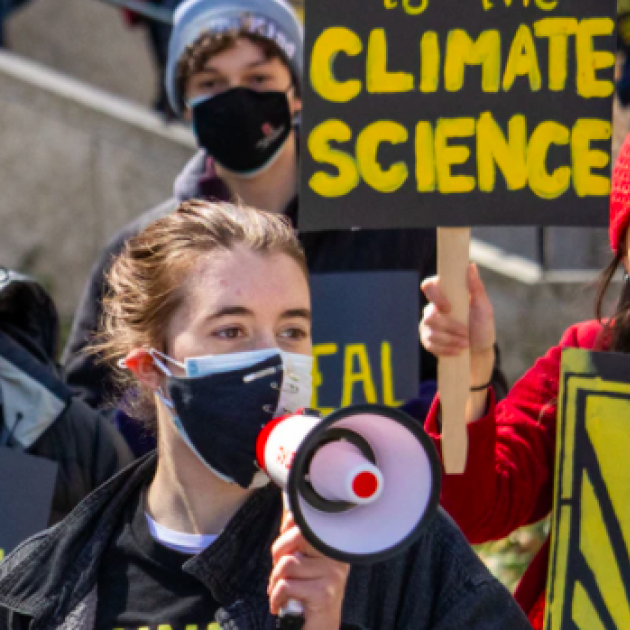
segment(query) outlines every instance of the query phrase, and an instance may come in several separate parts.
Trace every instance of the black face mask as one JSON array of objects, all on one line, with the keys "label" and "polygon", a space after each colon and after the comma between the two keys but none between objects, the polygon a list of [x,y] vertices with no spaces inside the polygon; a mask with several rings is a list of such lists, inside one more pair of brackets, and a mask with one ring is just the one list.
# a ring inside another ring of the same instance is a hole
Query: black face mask
[{"label": "black face mask", "polygon": [[267,166],[279,152],[291,132],[292,120],[286,92],[259,92],[246,88],[238,87],[200,102],[192,106],[194,132],[199,144],[203,148],[222,166],[230,171],[240,174],[253,174]]},{"label": "black face mask", "polygon": [[183,439],[204,463],[226,480],[235,482],[243,488],[249,488],[258,469],[256,462],[256,446],[258,437],[263,427],[273,419],[280,398],[283,378],[283,362],[279,353],[251,367],[233,371],[192,378],[168,377],[167,382],[168,393],[174,408],[173,421]]}]

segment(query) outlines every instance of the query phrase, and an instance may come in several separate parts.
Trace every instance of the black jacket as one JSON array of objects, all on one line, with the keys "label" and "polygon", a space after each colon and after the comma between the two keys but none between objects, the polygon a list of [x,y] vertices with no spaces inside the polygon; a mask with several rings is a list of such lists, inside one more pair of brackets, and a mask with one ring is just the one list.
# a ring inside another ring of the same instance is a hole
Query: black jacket
[{"label": "black jacket", "polygon": [[[440,511],[414,546],[397,558],[379,564],[352,568],[345,594],[342,629],[395,630],[532,630],[530,625],[507,590],[492,577],[446,514]],[[90,496],[59,526],[30,540],[0,564],[0,630],[93,630],[98,603],[96,587],[100,562],[115,531],[126,504],[130,498],[151,480],[155,471],[156,457],[152,454],[125,470]],[[185,563],[184,569],[205,584],[221,607],[216,616],[223,630],[271,630],[276,627],[269,610],[266,588],[271,569],[270,547],[277,536],[282,506],[279,491],[272,485],[254,494],[210,547]]]},{"label": "black jacket", "polygon": [[55,461],[59,466],[50,522],[60,521],[89,493],[132,461],[131,453],[121,437],[109,421],[72,395],[71,391],[61,380],[54,361],[58,342],[58,319],[54,304],[43,288],[30,278],[0,269],[0,387],[2,394],[0,405],[0,445],[23,450],[33,455]]},{"label": "black jacket", "polygon": [[[101,253],[94,265],[80,301],[62,361],[65,366],[67,383],[92,406],[101,406],[110,390],[108,370],[106,366],[96,364],[93,357],[87,357],[81,352],[96,329],[102,311],[101,305],[104,289],[103,275],[128,239],[139,232],[152,222],[174,211],[181,201],[193,198],[230,200],[230,193],[226,186],[214,173],[205,153],[199,152],[190,162],[175,182],[173,198],[143,214],[123,228]],[[436,231],[432,229],[333,231],[300,234],[310,271],[316,273],[351,271],[399,270],[415,270],[422,280],[436,273]],[[420,371],[421,381],[436,380],[436,359],[421,347]],[[507,390],[507,385],[501,372],[496,369],[494,383],[499,399]],[[284,212],[297,224],[298,204],[296,198]],[[421,306],[427,303],[420,294]]]}]

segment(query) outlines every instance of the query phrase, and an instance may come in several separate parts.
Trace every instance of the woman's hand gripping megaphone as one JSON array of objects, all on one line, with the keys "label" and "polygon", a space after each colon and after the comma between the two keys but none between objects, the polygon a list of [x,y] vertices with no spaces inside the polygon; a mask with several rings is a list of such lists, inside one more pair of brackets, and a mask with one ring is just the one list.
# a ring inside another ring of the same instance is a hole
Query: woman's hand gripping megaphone
[{"label": "woman's hand gripping megaphone", "polygon": [[268,591],[271,613],[277,615],[290,601],[299,602],[303,608],[304,620],[304,630],[320,630],[324,628],[339,628],[341,623],[341,609],[350,565],[326,557],[310,545],[303,537],[289,512],[285,512],[280,535],[272,549],[272,556],[274,568],[270,577]]}]

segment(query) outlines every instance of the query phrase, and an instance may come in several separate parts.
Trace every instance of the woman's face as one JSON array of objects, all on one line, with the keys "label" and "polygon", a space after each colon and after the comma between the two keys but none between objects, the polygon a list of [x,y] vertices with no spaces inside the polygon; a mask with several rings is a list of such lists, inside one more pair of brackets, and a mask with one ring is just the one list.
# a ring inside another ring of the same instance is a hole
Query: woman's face
[{"label": "woman's face", "polygon": [[[307,279],[298,264],[286,254],[260,255],[243,246],[238,246],[230,251],[221,250],[202,257],[189,273],[184,287],[185,301],[175,312],[166,331],[166,354],[181,362],[190,357],[276,348],[289,352],[310,355],[312,351],[310,294]],[[175,368],[173,373],[183,373]]]}]

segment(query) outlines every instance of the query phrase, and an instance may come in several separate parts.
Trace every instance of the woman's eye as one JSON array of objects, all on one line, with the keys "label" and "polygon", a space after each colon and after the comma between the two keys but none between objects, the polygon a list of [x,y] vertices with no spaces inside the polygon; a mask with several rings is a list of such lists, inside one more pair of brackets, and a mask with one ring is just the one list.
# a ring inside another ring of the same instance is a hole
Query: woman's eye
[{"label": "woman's eye", "polygon": [[263,85],[272,79],[269,75],[255,75],[249,78],[250,83],[258,85]]},{"label": "woman's eye", "polygon": [[227,84],[225,80],[221,79],[207,79],[198,85],[198,90],[202,93],[208,94],[212,95],[220,93],[227,89]]},{"label": "woman's eye", "polygon": [[304,330],[300,328],[292,328],[284,331],[281,334],[282,337],[291,339],[295,340],[299,340],[304,339],[308,337],[308,333]]},{"label": "woman's eye", "polygon": [[216,332],[214,335],[220,338],[225,339],[236,339],[244,336],[244,332],[239,328],[230,328],[224,329]]}]

